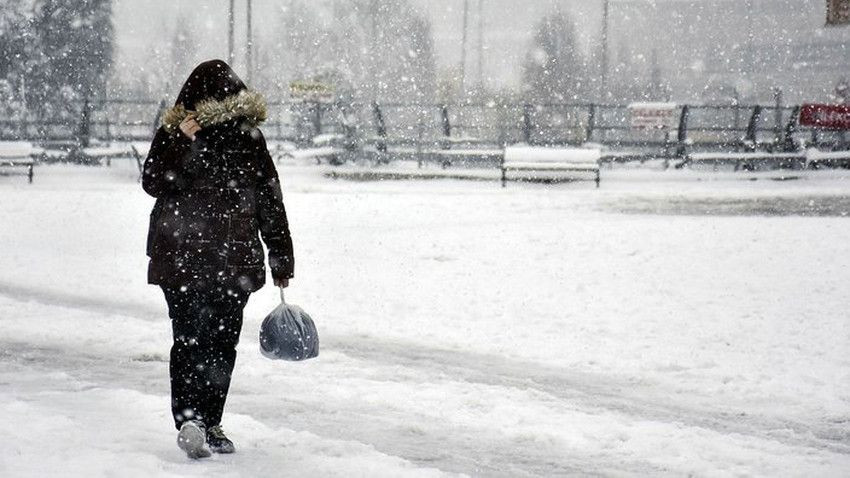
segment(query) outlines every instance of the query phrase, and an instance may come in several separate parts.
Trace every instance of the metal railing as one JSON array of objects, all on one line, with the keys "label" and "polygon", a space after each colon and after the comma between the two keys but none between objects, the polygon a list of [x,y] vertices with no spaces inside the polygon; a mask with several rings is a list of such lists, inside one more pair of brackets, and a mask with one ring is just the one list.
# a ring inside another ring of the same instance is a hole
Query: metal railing
[{"label": "metal railing", "polygon": [[[330,141],[348,136],[347,144],[387,152],[400,149],[417,151],[480,148],[498,148],[515,143],[556,146],[599,143],[609,150],[623,151],[622,160],[647,156],[682,157],[690,152],[707,151],[792,151],[809,144],[825,149],[850,149],[849,137],[845,132],[801,128],[797,124],[798,108],[775,105],[682,105],[677,107],[678,127],[664,130],[644,130],[631,128],[629,108],[625,105],[578,103],[548,104],[510,104],[488,103],[441,104],[383,103],[343,105],[281,101],[271,101],[269,105],[269,118],[263,129],[266,139],[309,145],[320,135],[331,134]],[[44,120],[20,119],[0,119],[0,139],[19,139],[45,143],[62,142],[85,145],[95,141],[150,141],[165,102],[140,99],[111,99],[77,103],[78,112],[61,119]]]}]

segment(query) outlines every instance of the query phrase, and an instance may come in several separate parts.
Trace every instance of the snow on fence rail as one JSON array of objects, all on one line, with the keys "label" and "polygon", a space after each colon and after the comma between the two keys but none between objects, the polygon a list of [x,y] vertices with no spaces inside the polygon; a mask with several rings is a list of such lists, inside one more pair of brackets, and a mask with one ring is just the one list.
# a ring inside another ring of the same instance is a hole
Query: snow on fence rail
[{"label": "snow on fence rail", "polygon": [[806,158],[807,166],[811,168],[816,168],[822,165],[830,165],[834,167],[850,167],[850,151],[821,151],[815,148],[810,148],[806,150]]}]

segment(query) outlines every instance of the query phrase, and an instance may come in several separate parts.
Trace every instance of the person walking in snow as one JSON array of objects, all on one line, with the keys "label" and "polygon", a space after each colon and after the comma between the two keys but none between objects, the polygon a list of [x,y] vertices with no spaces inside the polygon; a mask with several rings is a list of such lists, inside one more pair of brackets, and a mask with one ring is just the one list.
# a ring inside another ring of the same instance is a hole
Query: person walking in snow
[{"label": "person walking in snow", "polygon": [[165,112],[144,165],[142,188],[157,200],[150,217],[147,251],[149,257],[148,282],[162,287],[168,307],[173,331],[170,365],[172,413],[178,431],[178,445],[192,458],[208,457],[212,452],[233,453],[236,447],[224,434],[220,424],[234,365],[245,305],[250,294],[264,286],[266,274],[260,235],[269,252],[269,264],[275,285],[285,289],[293,275],[293,248],[278,175],[259,126],[267,117],[266,104],[260,93],[249,90],[225,62],[216,59],[197,65],[183,86],[173,107]]}]

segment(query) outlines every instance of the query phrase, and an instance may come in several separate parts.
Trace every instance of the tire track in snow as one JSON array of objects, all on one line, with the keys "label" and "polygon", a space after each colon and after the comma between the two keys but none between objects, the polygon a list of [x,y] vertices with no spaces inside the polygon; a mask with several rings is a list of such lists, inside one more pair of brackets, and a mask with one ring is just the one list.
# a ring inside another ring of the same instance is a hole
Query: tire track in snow
[{"label": "tire track in snow", "polygon": [[110,314],[123,315],[149,321],[161,320],[168,314],[164,305],[157,307],[130,301],[122,301],[118,299],[102,299],[83,296],[69,292],[65,292],[53,290],[47,290],[0,281],[0,295],[21,302],[34,302],[50,306],[57,306],[109,315]]},{"label": "tire track in snow", "polygon": [[[165,366],[134,362],[122,363],[121,369],[107,370],[101,357],[66,354],[67,350],[33,346],[21,343],[4,349],[0,344],[0,398],[10,399],[17,423],[27,423],[29,428],[9,428],[7,436],[13,440],[9,448],[10,456],[0,455],[0,471],[6,465],[25,476],[112,476],[108,470],[123,469],[121,476],[207,476],[250,477],[286,474],[301,476],[454,476],[426,463],[422,466],[399,457],[383,453],[366,443],[294,430],[288,426],[260,422],[248,414],[230,411],[228,422],[241,424],[233,427],[240,451],[235,455],[216,456],[201,463],[186,459],[173,443],[174,432],[167,414],[168,394]],[[73,434],[73,439],[54,445],[45,460],[32,462],[31,457],[43,454],[43,441],[56,432]],[[135,374],[153,382],[148,387],[130,379]],[[108,435],[118,429],[133,430],[130,434]],[[57,358],[64,360],[58,368],[50,361]],[[33,435],[33,430],[45,433]],[[124,469],[125,460],[130,466]]]},{"label": "tire track in snow", "polygon": [[[646,380],[613,379],[609,376],[575,371],[530,361],[510,359],[499,355],[451,350],[409,342],[379,340],[371,337],[323,335],[323,346],[359,360],[381,364],[392,363],[428,373],[431,377],[450,376],[459,381],[524,390],[535,390],[568,402],[580,410],[601,410],[625,415],[633,418],[702,428],[722,433],[732,433],[775,441],[786,445],[810,447],[842,454],[850,454],[850,433],[840,424],[812,423],[787,419],[779,416],[757,415],[697,406],[697,404],[672,401],[670,397],[687,395],[674,393]],[[19,301],[32,301],[51,306],[59,306],[105,314],[118,314],[145,320],[162,320],[165,308],[130,302],[82,297],[69,293],[41,290],[0,281],[0,295]]]},{"label": "tire track in snow", "polygon": [[[605,476],[628,474],[659,473],[663,470],[642,461],[617,460],[616,464],[610,464],[607,456],[565,457],[540,448],[536,443],[520,444],[510,437],[493,436],[493,430],[485,427],[475,429],[452,427],[443,422],[436,423],[418,415],[404,416],[405,422],[395,420],[381,409],[365,407],[358,403],[337,403],[336,408],[311,403],[307,414],[285,413],[287,407],[297,409],[300,405],[241,390],[232,390],[228,403],[242,402],[236,407],[240,413],[273,427],[283,427],[305,430],[317,435],[368,444],[380,452],[407,460],[420,466],[476,476],[507,477]],[[64,347],[35,346],[9,338],[0,338],[0,362],[21,362],[31,367],[39,367],[51,372],[63,372],[89,385],[82,388],[121,388],[147,393],[154,393],[168,397],[167,367],[155,357],[104,357],[89,350]],[[33,302],[40,305],[72,309],[97,314],[97,320],[109,319],[108,315],[115,315],[114,320],[121,320],[122,316],[145,321],[162,321],[162,312],[156,307],[147,307],[129,302],[106,301],[0,283],[0,295],[17,302]],[[335,349],[339,340],[325,336],[322,341],[329,349]],[[369,338],[370,348],[378,346],[380,342]],[[299,417],[293,427],[292,415]],[[352,362],[361,360],[350,356]]]}]

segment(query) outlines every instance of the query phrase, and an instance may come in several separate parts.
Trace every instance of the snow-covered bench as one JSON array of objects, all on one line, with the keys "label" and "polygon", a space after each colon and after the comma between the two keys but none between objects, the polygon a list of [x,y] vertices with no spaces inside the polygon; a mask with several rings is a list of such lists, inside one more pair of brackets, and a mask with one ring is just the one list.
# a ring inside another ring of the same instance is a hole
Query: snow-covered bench
[{"label": "snow-covered bench", "polygon": [[148,154],[150,146],[150,143],[146,142],[135,142],[131,144],[131,151],[133,156],[136,161],[139,174],[139,179],[140,183],[142,178],[144,167],[144,163]]},{"label": "snow-covered bench", "polygon": [[759,162],[779,166],[787,166],[802,165],[805,160],[805,156],[800,153],[745,152],[704,152],[702,153],[692,153],[688,155],[682,165],[689,163],[691,164],[708,163],[715,165],[722,164],[733,164],[736,172],[741,169],[748,170],[753,170]]},{"label": "snow-covered bench", "polygon": [[500,166],[502,174],[501,179],[504,188],[508,178],[508,172],[513,171],[538,172],[584,172],[594,174],[596,184],[599,188],[600,180],[600,170],[601,150],[584,148],[559,148],[537,147],[521,145],[506,147]]},{"label": "snow-covered bench", "polygon": [[84,163],[91,164],[104,164],[110,167],[112,159],[122,159],[135,156],[131,146],[129,149],[126,144],[113,144],[109,145],[99,145],[82,148],[79,152]]},{"label": "snow-covered bench", "polygon": [[25,168],[29,183],[33,183],[35,157],[43,152],[43,150],[34,146],[30,143],[22,141],[0,141],[0,167],[21,167]]}]

